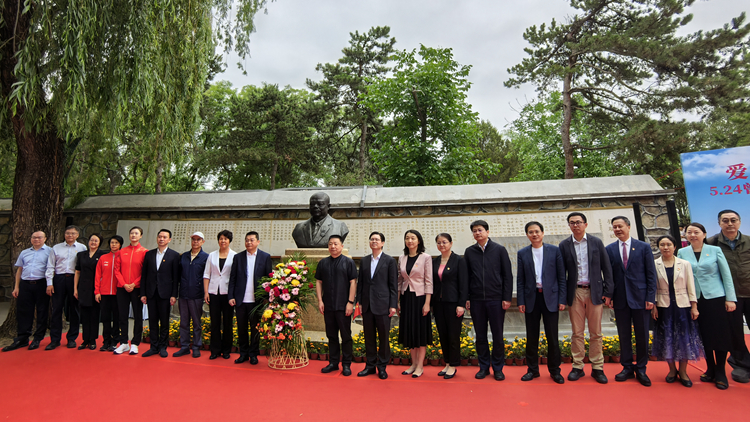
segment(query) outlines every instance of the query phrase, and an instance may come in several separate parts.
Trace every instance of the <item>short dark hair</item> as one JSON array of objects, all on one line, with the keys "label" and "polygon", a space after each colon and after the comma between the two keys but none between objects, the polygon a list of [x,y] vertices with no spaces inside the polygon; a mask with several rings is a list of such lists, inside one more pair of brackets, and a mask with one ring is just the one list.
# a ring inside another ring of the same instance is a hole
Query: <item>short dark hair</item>
[{"label": "short dark hair", "polygon": [[385,242],[385,238],[384,234],[376,231],[374,231],[369,235],[368,239],[371,239],[373,235],[375,235],[377,234],[380,238],[382,242]]},{"label": "short dark hair", "polygon": [[[707,230],[706,229],[702,224],[695,222],[690,222],[686,228],[686,229],[690,227],[691,226],[695,227],[699,229],[705,234],[707,234]],[[706,243],[706,237],[704,237],[703,242],[704,243]]]},{"label": "short dark hair", "polygon": [[112,240],[113,240],[117,241],[120,245],[121,248],[124,243],[124,241],[122,237],[118,235],[113,235],[109,240],[110,244]]},{"label": "short dark hair", "polygon": [[528,235],[529,227],[533,225],[537,225],[540,229],[540,230],[543,234],[544,230],[542,224],[536,221],[531,221],[525,224],[525,233],[527,233]]},{"label": "short dark hair", "polygon": [[331,240],[335,239],[339,239],[342,244],[344,243],[343,237],[337,234],[335,234],[330,236],[329,237],[328,242],[330,243]]},{"label": "short dark hair", "polygon": [[614,224],[615,221],[618,220],[623,220],[624,223],[629,227],[631,226],[630,221],[627,217],[623,216],[616,216],[611,219],[611,223]]},{"label": "short dark hair", "polygon": [[65,232],[72,229],[75,230],[76,230],[77,233],[80,234],[80,230],[78,226],[74,225],[69,225],[65,228],[64,232]]},{"label": "short dark hair", "polygon": [[[417,237],[418,241],[417,254],[420,254],[426,251],[424,244],[423,238],[419,231],[412,229],[410,229],[405,232],[404,237],[405,238],[407,234],[413,234]],[[404,251],[404,255],[408,256],[409,254],[409,249],[405,244]]]},{"label": "short dark hair", "polygon": [[450,234],[446,233],[440,233],[436,236],[435,241],[437,242],[440,237],[444,237],[445,238],[450,242],[452,243],[452,238]]},{"label": "short dark hair", "polygon": [[569,214],[566,221],[569,223],[571,218],[577,216],[581,217],[584,223],[587,223],[587,218],[583,213],[579,212],[576,211]]},{"label": "short dark hair", "polygon": [[157,232],[157,236],[158,234],[163,232],[167,233],[170,239],[172,238],[172,232],[170,230],[166,229],[160,229],[158,233]]},{"label": "short dark hair", "polygon": [[473,230],[475,226],[480,226],[484,227],[486,231],[489,231],[489,227],[488,223],[484,220],[477,220],[473,222],[472,222],[470,226],[470,230],[474,231]]},{"label": "short dark hair", "polygon": [[675,248],[677,247],[677,243],[676,239],[672,236],[668,234],[667,235],[663,235],[658,238],[656,244],[657,246],[657,248],[663,239],[667,239],[670,240]]},{"label": "short dark hair", "polygon": [[737,215],[738,218],[741,222],[741,217],[739,213],[733,210],[729,209],[727,209],[720,211],[718,214],[718,220],[720,221],[723,214],[729,213],[733,213]]},{"label": "short dark hair", "polygon": [[137,226],[133,226],[128,232],[129,233],[136,229],[140,231],[141,237],[143,234],[143,229],[141,227]]},{"label": "short dark hair", "polygon": [[259,235],[257,231],[250,231],[246,233],[245,238],[246,240],[247,238],[248,237],[252,235],[255,236],[256,240],[260,240]]},{"label": "short dark hair", "polygon": [[100,244],[100,248],[101,247],[104,240],[102,236],[101,235],[97,233],[94,233],[89,236],[89,240],[92,238],[90,237],[95,237],[99,239]]},{"label": "short dark hair", "polygon": [[217,236],[217,241],[223,236],[227,238],[230,242],[231,243],[233,239],[233,233],[230,231],[225,229],[225,230],[220,231]]}]

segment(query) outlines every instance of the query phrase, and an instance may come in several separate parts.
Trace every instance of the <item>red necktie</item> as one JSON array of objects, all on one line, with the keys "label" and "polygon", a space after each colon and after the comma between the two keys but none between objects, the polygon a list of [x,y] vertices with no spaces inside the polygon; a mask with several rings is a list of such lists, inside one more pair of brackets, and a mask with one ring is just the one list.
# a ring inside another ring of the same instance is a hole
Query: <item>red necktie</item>
[{"label": "red necktie", "polygon": [[622,258],[625,269],[627,269],[628,261],[628,254],[627,245],[628,244],[624,243],[622,245]]}]

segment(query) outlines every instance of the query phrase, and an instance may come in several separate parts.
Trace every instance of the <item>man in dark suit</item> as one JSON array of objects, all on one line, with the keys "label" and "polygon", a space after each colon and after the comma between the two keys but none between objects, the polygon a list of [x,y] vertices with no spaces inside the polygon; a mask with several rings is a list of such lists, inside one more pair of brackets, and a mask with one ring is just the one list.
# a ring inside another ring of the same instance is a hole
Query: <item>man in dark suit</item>
[{"label": "man in dark suit", "polygon": [[238,341],[240,352],[240,357],[234,361],[237,365],[249,360],[252,365],[256,365],[258,361],[259,347],[259,334],[257,328],[257,324],[259,320],[259,313],[252,310],[257,306],[254,294],[262,278],[272,272],[273,268],[270,254],[258,249],[260,243],[258,232],[251,231],[246,234],[245,239],[246,252],[235,255],[232,265],[228,286],[228,297],[230,306],[234,306],[236,311]]},{"label": "man in dark suit", "polygon": [[609,381],[603,371],[603,356],[601,323],[604,304],[610,306],[614,288],[611,264],[602,241],[594,236],[588,236],[586,232],[587,224],[586,216],[578,211],[568,214],[567,219],[572,235],[561,242],[559,246],[564,261],[567,274],[567,301],[572,329],[571,349],[573,360],[573,368],[568,376],[568,381],[575,381],[584,375],[585,346],[584,333],[587,319],[590,338],[589,358],[592,366],[591,376],[599,383],[605,384]]},{"label": "man in dark suit", "polygon": [[548,357],[548,369],[551,377],[557,384],[564,384],[564,379],[560,373],[561,356],[558,340],[558,327],[559,311],[565,310],[566,298],[566,290],[565,269],[561,253],[558,247],[543,243],[544,234],[542,224],[534,220],[525,225],[525,232],[532,245],[522,248],[517,254],[517,301],[520,312],[524,314],[527,335],[526,356],[528,371],[520,380],[528,381],[540,376],[538,362],[538,350],[540,330],[540,319],[543,319],[546,333],[549,352]]},{"label": "man in dark suit", "polygon": [[[367,364],[364,369],[356,375],[361,377],[374,374],[377,367],[380,379],[387,379],[386,365],[390,359],[389,337],[390,319],[397,311],[398,297],[397,264],[395,259],[382,252],[386,236],[378,232],[372,232],[368,242],[373,253],[361,259],[357,285],[357,301],[361,307],[364,332]],[[376,333],[379,340],[379,348],[376,342]]]},{"label": "man in dark suit", "polygon": [[168,248],[172,234],[168,229],[161,229],[157,235],[157,248],[149,251],[145,255],[142,269],[141,286],[141,300],[148,308],[151,345],[149,350],[142,354],[143,358],[157,354],[164,358],[168,356],[166,349],[169,330],[169,324],[170,308],[177,300],[180,276],[180,253]]},{"label": "man in dark suit", "polygon": [[[613,268],[614,288],[613,303],[620,342],[622,371],[614,377],[616,381],[624,381],[635,377],[643,386],[650,386],[651,382],[646,373],[646,367],[649,357],[649,321],[650,311],[654,308],[657,281],[653,253],[649,244],[630,237],[630,221],[626,216],[616,216],[611,221],[614,234],[619,240],[606,247]],[[631,325],[635,334],[637,361],[634,366],[633,359],[631,337]]]}]

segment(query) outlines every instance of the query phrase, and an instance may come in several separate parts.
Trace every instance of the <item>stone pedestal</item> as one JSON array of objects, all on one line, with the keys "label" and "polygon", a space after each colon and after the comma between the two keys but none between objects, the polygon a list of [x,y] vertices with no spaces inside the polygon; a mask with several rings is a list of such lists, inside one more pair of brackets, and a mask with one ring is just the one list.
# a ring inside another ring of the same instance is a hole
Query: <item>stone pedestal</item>
[{"label": "stone pedestal", "polygon": [[[319,261],[324,258],[330,256],[330,254],[327,248],[289,248],[285,250],[285,255],[281,258],[285,261],[292,257],[295,254],[305,254],[307,262],[315,261]],[[344,248],[341,254],[351,258],[351,256],[348,249]]]}]

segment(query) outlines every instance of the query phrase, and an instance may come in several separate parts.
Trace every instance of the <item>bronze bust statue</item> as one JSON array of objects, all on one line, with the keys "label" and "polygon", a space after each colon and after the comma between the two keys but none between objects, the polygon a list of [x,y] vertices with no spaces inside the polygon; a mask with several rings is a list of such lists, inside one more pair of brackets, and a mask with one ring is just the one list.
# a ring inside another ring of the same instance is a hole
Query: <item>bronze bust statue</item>
[{"label": "bronze bust statue", "polygon": [[319,192],[312,195],[309,202],[309,207],[311,218],[296,225],[293,231],[292,236],[298,248],[327,248],[329,237],[334,234],[340,235],[344,241],[349,232],[348,228],[344,222],[334,219],[328,214],[330,206],[330,198],[325,192]]}]

